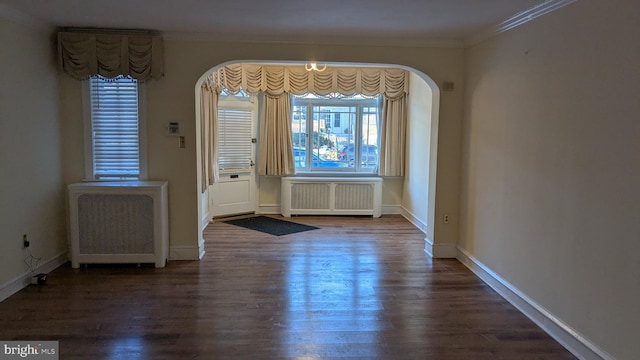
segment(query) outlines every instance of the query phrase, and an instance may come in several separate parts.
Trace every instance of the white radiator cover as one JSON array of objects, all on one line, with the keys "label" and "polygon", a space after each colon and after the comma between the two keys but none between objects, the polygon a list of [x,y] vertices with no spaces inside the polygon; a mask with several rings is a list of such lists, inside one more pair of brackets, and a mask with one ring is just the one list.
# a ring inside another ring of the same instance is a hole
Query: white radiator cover
[{"label": "white radiator cover", "polygon": [[347,178],[307,177],[282,177],[281,182],[281,211],[283,216],[288,217],[292,215],[370,215],[374,217],[381,217],[382,187],[382,178],[367,177]]},{"label": "white radiator cover", "polygon": [[167,189],[168,185],[166,181],[128,181],[126,182],[91,182],[71,184],[68,188],[69,192],[70,236],[72,268],[77,268],[83,263],[154,263],[156,267],[164,267],[168,258],[168,220]]}]

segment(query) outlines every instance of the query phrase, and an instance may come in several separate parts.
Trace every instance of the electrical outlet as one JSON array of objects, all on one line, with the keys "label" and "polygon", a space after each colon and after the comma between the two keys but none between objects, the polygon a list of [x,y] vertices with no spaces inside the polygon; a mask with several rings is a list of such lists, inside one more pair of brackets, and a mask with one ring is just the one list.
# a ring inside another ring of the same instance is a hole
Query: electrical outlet
[{"label": "electrical outlet", "polygon": [[443,217],[443,223],[446,224],[450,223],[450,215],[448,214],[444,214]]},{"label": "electrical outlet", "polygon": [[28,248],[30,246],[30,242],[28,241],[27,234],[23,234],[23,246],[24,248]]}]

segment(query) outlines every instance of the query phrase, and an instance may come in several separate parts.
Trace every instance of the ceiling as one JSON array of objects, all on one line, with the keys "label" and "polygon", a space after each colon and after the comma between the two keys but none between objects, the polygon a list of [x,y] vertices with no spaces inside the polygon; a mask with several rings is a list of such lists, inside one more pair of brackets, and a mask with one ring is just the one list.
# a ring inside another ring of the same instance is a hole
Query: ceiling
[{"label": "ceiling", "polygon": [[554,0],[328,0],[320,1],[298,0],[106,0],[99,1],[80,0],[0,0],[0,10],[9,11],[48,26],[121,28],[157,30],[172,36],[193,35],[199,34],[208,38],[223,37],[227,40],[281,42],[326,43],[395,43],[418,44],[437,41],[446,42],[462,42],[492,28],[515,15],[549,3]]}]

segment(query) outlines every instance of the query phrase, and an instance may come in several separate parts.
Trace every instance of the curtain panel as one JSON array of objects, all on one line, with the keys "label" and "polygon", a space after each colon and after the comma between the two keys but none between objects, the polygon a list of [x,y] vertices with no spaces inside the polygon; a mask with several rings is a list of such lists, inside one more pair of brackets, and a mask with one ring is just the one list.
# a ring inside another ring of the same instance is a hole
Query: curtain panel
[{"label": "curtain panel", "polygon": [[339,93],[345,95],[363,94],[369,96],[383,95],[389,99],[397,99],[408,93],[409,79],[409,73],[403,69],[382,68],[328,67],[324,72],[308,71],[302,65],[292,66],[271,66],[252,64],[233,64],[221,68],[211,74],[207,80],[211,87],[216,87],[220,93],[224,88],[233,94],[241,90],[253,95],[261,91],[273,95],[278,95],[284,92],[296,95],[311,93],[323,96],[333,93]]},{"label": "curtain panel", "polygon": [[111,31],[106,33],[75,31],[60,31],[58,35],[58,64],[60,69],[76,79],[83,80],[95,75],[100,75],[106,78],[113,78],[120,75],[129,76],[140,81],[145,81],[152,78],[158,79],[164,75],[163,62],[163,44],[161,36],[145,34],[128,34]]},{"label": "curtain panel", "polygon": [[407,109],[407,97],[406,95],[396,99],[384,99],[382,118],[379,155],[380,154],[378,174],[381,176],[404,176],[405,172],[406,127]]},{"label": "curtain panel", "polygon": [[208,185],[211,185],[219,180],[218,151],[218,139],[216,130],[218,125],[218,105],[219,95],[215,90],[204,84],[201,88],[201,106],[200,110],[201,118],[200,128],[201,132],[201,142],[200,146],[201,156],[201,192],[205,191]]},{"label": "curtain panel", "polygon": [[290,100],[288,94],[284,93],[278,95],[273,95],[265,94],[263,104],[263,115],[260,120],[260,125],[258,163],[258,174],[276,176],[291,175],[295,173],[295,169],[290,118]]}]

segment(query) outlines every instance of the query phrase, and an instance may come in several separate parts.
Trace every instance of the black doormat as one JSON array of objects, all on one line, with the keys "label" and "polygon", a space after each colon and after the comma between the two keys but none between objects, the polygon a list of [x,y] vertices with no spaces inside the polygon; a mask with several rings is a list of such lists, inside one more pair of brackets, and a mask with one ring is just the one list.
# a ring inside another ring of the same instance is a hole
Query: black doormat
[{"label": "black doormat", "polygon": [[226,223],[262,232],[277,236],[279,236],[311,230],[318,229],[317,227],[287,221],[264,216],[257,216],[253,217],[223,221]]}]

